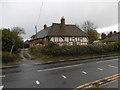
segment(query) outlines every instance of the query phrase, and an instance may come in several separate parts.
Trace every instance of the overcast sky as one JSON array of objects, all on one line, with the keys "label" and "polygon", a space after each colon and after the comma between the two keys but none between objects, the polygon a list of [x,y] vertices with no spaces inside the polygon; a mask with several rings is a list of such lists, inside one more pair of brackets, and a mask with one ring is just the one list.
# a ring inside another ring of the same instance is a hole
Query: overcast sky
[{"label": "overcast sky", "polygon": [[[41,11],[40,10],[42,3],[34,0],[35,1],[29,2],[31,1],[25,1],[27,2],[16,0],[12,0],[12,2],[9,1],[11,0],[7,0],[0,2],[0,16],[0,28],[6,27],[7,28],[11,28],[16,26],[21,27],[25,29],[26,35],[22,35],[24,39],[28,39],[32,36],[31,35],[35,34],[35,30],[34,28],[37,23],[38,31],[39,31],[42,29],[44,24],[47,24],[47,26],[51,26],[52,23],[59,23],[62,16],[64,16],[66,20],[66,23],[72,24],[76,24],[80,26],[84,21],[88,20],[95,23],[95,24],[98,28],[98,32],[104,32],[111,29],[110,27],[112,27],[112,31],[114,28],[114,30],[118,29],[118,25],[117,27],[118,21],[118,4],[117,0],[109,0],[112,2],[104,2],[97,2],[93,1],[85,2],[70,0],[72,1],[65,1],[67,2],[61,1],[57,2],[55,1],[51,1],[43,0],[43,5]],[[39,17],[40,15],[40,19]]]}]

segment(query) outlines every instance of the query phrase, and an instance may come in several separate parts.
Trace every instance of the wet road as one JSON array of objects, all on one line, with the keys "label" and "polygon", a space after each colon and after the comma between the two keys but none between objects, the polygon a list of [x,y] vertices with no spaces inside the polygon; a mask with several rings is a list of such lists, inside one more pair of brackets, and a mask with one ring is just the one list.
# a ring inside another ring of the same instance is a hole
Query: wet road
[{"label": "wet road", "polygon": [[[38,65],[31,61],[24,64],[21,64],[21,66],[15,68],[3,69],[3,84],[4,88],[74,88],[80,85],[90,82],[107,77],[118,73],[118,59],[116,56],[116,58],[108,60],[104,60],[104,58],[101,58],[105,61],[96,61],[92,62],[82,63],[79,61],[73,63],[73,62],[62,63],[50,64]],[[117,85],[116,88],[118,87]]]},{"label": "wet road", "polygon": [[112,81],[101,86],[100,88],[113,88],[120,87],[119,79],[115,79],[117,80]]}]

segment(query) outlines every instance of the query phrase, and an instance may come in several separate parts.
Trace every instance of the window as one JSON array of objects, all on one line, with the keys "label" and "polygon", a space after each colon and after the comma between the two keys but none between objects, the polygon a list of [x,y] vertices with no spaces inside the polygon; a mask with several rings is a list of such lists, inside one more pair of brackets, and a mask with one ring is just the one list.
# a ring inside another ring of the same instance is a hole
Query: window
[{"label": "window", "polygon": [[73,42],[73,45],[77,45],[77,42]]}]

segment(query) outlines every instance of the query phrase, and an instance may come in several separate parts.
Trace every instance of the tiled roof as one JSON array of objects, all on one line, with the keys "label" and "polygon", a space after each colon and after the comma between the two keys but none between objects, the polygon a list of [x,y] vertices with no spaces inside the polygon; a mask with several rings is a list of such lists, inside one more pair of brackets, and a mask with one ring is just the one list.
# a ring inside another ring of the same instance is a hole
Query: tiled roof
[{"label": "tiled roof", "polygon": [[61,26],[60,28],[61,24],[55,23],[54,22],[48,34],[48,36],[89,36],[87,34],[80,29],[75,25],[68,25],[70,24],[66,25],[65,26],[65,30],[61,30]]},{"label": "tiled roof", "polygon": [[37,33],[37,38],[43,38],[47,36],[84,36],[88,37],[88,34],[87,34],[80,29],[75,25],[65,24],[65,29],[63,30],[61,30],[61,24],[57,23],[53,23],[52,26],[48,27],[47,28],[42,30]]},{"label": "tiled roof", "polygon": [[47,36],[48,36],[48,32],[50,31],[51,27],[47,27],[47,28],[42,30],[37,33],[37,38],[43,38]]},{"label": "tiled roof", "polygon": [[120,40],[120,32],[114,34],[110,37],[106,37],[103,41],[104,42],[115,42],[119,40]]}]

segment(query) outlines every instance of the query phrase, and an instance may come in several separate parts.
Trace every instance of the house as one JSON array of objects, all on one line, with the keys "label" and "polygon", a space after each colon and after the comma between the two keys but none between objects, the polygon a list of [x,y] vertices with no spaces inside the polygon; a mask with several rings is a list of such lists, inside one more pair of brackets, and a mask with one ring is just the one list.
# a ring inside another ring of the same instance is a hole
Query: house
[{"label": "house", "polygon": [[47,25],[45,24],[43,29],[40,31],[35,34],[37,35],[33,35],[31,38],[30,42],[30,46],[37,46],[49,44],[47,43],[51,41],[54,42],[55,42],[60,45],[87,45],[88,43],[88,34],[87,34],[84,32],[79,28],[75,25],[67,24],[65,24],[65,18],[63,17],[62,16],[61,21],[60,23],[52,23],[52,26],[47,27]]},{"label": "house", "polygon": [[26,40],[24,43],[23,47],[25,48],[29,48],[29,44],[30,46],[29,41],[30,40]]},{"label": "house", "polygon": [[104,40],[101,41],[106,44],[111,43],[117,42],[120,41],[120,32],[114,32],[111,36],[107,36]]}]

